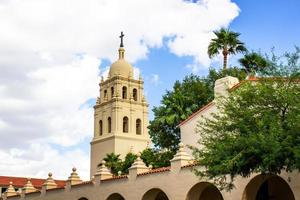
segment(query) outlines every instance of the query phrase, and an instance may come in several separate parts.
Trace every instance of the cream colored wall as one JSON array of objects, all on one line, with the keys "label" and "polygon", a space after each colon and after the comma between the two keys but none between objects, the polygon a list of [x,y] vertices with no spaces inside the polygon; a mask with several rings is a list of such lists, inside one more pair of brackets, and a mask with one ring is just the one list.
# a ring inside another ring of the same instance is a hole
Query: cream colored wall
[{"label": "cream colored wall", "polygon": [[101,163],[102,159],[106,156],[106,154],[111,152],[115,152],[115,141],[110,137],[114,137],[112,136],[108,137],[107,137],[100,142],[99,140],[94,140],[91,144],[90,166],[91,168],[90,176],[94,175],[96,173],[98,164]]},{"label": "cream colored wall", "polygon": [[[214,113],[218,112],[217,106],[216,105],[218,101],[219,98],[221,98],[225,97],[229,95],[229,93],[228,89],[232,88],[235,85],[239,83],[239,81],[236,77],[226,76],[226,77],[216,80],[214,90],[215,97],[214,104],[206,109],[205,109],[180,126],[181,141],[186,145],[189,145],[194,146],[199,148],[198,139],[199,141],[200,137],[199,133],[196,133],[197,126],[198,122],[202,122],[207,118],[211,118],[211,114]],[[186,146],[186,151],[191,154],[191,150],[187,147]]]},{"label": "cream colored wall", "polygon": [[[72,186],[71,190],[67,189],[56,189],[47,191],[45,195],[41,195],[40,193],[30,194],[26,195],[26,200],[35,200],[39,199],[46,200],[77,200],[82,197],[86,197],[90,200],[105,200],[110,195],[114,193],[119,193],[127,200],[141,200],[144,194],[148,191],[154,188],[157,188],[165,192],[170,200],[194,200],[187,197],[189,190],[199,182],[207,182],[203,180],[202,181],[191,172],[191,168],[180,168],[182,169],[178,172],[172,170],[164,172],[151,174],[123,179],[105,180],[98,183],[80,184],[82,185]],[[221,193],[224,199],[225,200],[242,200],[243,196],[244,190],[251,179],[255,177],[253,174],[250,178],[244,178],[238,177],[236,183],[235,181],[236,188],[230,192],[222,191]],[[300,200],[300,190],[299,186],[300,182],[300,174],[296,173],[290,174],[282,173],[281,177],[285,180],[293,192],[296,200]],[[292,177],[292,180],[289,182],[287,177]],[[11,197],[12,200],[21,198]],[[246,200],[252,200],[251,198]]]},{"label": "cream colored wall", "polygon": [[[212,105],[212,106],[206,109],[202,112],[198,114],[181,126],[180,127],[181,140],[184,144],[193,146],[199,148],[198,140],[200,139],[200,134],[196,132],[197,128],[197,124],[202,121],[203,122],[205,118],[209,118],[211,117],[211,113],[217,112],[217,107],[214,105]],[[192,154],[191,148],[185,147],[186,151],[190,154]]]}]

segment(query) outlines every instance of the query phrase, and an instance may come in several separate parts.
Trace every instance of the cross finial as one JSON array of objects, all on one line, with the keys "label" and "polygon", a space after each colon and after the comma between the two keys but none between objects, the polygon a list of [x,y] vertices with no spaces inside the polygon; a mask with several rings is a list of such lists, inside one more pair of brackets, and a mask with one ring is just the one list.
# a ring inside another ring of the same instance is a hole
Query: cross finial
[{"label": "cross finial", "polygon": [[120,36],[119,36],[121,39],[120,47],[124,47],[123,40],[124,35],[125,36],[122,31]]}]

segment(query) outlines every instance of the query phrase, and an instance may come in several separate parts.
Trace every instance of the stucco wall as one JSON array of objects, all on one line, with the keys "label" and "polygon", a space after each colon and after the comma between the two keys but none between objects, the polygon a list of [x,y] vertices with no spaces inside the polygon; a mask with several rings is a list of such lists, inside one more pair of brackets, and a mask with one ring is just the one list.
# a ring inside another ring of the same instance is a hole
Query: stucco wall
[{"label": "stucco wall", "polygon": [[[82,197],[85,197],[90,200],[106,200],[112,193],[119,193],[127,200],[142,200],[145,193],[154,188],[159,189],[165,193],[170,200],[195,200],[192,198],[187,198],[189,191],[197,184],[201,182],[207,182],[203,180],[202,181],[191,172],[191,166],[186,168],[182,168],[178,173],[174,170],[148,174],[133,176],[127,178],[106,180],[96,183],[91,182],[73,186],[69,189],[56,189],[50,190],[43,194],[39,193],[27,194],[26,197],[27,200],[35,200],[39,199],[46,200],[76,200]],[[235,183],[236,188],[229,192],[223,191],[221,193],[224,200],[253,200],[251,199],[243,199],[243,194],[247,184],[257,175],[252,175],[251,177],[245,178],[238,177]],[[300,177],[299,173],[288,174],[284,172],[280,176],[291,189],[294,194],[295,200],[300,200]],[[20,199],[20,197],[12,197],[8,199]],[[260,183],[254,185],[258,188]],[[213,197],[212,193],[207,196]],[[280,190],[281,186],[276,188]],[[202,191],[200,187],[198,191]],[[293,177],[290,180],[289,177]]]}]

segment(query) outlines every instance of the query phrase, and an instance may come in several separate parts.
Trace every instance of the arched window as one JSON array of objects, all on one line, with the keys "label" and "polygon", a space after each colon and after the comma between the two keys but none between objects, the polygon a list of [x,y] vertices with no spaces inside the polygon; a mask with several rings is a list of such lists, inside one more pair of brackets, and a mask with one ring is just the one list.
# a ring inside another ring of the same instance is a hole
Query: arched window
[{"label": "arched window", "polygon": [[111,117],[108,117],[108,133],[111,133]]},{"label": "arched window", "polygon": [[122,89],[122,97],[123,99],[127,99],[127,87],[124,86]]},{"label": "arched window", "polygon": [[114,87],[111,87],[111,98],[113,98],[114,94]]},{"label": "arched window", "polygon": [[128,117],[125,116],[123,119],[123,131],[124,133],[128,133]]},{"label": "arched window", "polygon": [[133,89],[133,97],[134,101],[137,101],[137,89]]},{"label": "arched window", "polygon": [[103,135],[103,123],[101,119],[99,122],[99,134],[100,136]]},{"label": "arched window", "polygon": [[104,98],[107,98],[107,90],[104,90]]},{"label": "arched window", "polygon": [[142,120],[138,119],[136,121],[136,133],[137,135],[141,135],[141,121]]}]

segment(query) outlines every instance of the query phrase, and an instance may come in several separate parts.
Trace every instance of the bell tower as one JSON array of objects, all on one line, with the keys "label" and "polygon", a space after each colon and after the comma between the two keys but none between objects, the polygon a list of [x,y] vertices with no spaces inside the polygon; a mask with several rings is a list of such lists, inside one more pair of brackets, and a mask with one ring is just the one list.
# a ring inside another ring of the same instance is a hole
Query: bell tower
[{"label": "bell tower", "polygon": [[100,88],[100,94],[94,107],[94,136],[91,142],[91,163],[90,176],[94,175],[98,166],[106,155],[110,153],[120,154],[123,159],[128,152],[137,153],[144,150],[149,143],[148,127],[148,105],[143,94],[143,81],[141,77],[137,80],[133,78],[133,68],[125,59],[125,51],[123,43],[124,34],[121,31],[121,41],[119,51],[119,59],[111,65],[108,77],[105,81],[101,77]]}]

